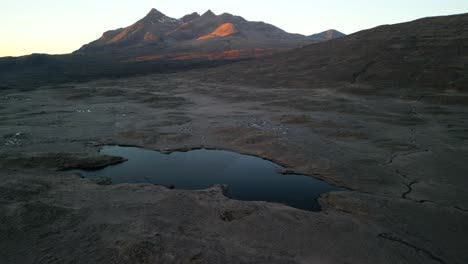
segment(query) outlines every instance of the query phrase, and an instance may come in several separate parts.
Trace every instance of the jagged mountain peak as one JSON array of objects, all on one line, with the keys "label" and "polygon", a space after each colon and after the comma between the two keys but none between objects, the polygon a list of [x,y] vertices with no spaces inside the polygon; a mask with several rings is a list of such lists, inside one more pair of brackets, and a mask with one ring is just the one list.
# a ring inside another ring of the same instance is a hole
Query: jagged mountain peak
[{"label": "jagged mountain peak", "polygon": [[210,10],[206,11],[202,16],[203,17],[216,17],[216,14],[215,14]]},{"label": "jagged mountain peak", "polygon": [[149,13],[150,14],[165,15],[163,13],[158,10],[154,8],[152,8]]},{"label": "jagged mountain peak", "polygon": [[155,19],[161,18],[163,17],[167,17],[166,15],[154,8],[153,7],[150,11],[142,20]]},{"label": "jagged mountain peak", "polygon": [[191,14],[186,15],[179,19],[181,21],[184,23],[186,23],[192,21],[192,20],[197,18],[200,17],[200,14],[196,12],[194,12]]},{"label": "jagged mountain peak", "polygon": [[155,24],[158,23],[173,24],[177,24],[181,22],[177,19],[172,18],[167,16],[161,12],[154,8],[150,10],[150,11],[144,18],[140,20],[140,22],[147,23]]},{"label": "jagged mountain peak", "polygon": [[[138,58],[142,57],[159,58],[171,56],[178,58],[177,54],[186,54],[182,58],[197,56],[216,58],[226,56],[230,58],[239,57],[255,57],[305,45],[317,40],[301,35],[288,33],[272,25],[262,22],[251,22],[241,17],[226,13],[218,15],[209,10],[201,15],[195,12],[184,16],[179,19],[172,18],[153,8],[145,17],[128,27],[106,32],[101,38],[84,46],[78,52],[83,53],[118,54],[123,58]],[[225,50],[230,52],[224,54]]]}]

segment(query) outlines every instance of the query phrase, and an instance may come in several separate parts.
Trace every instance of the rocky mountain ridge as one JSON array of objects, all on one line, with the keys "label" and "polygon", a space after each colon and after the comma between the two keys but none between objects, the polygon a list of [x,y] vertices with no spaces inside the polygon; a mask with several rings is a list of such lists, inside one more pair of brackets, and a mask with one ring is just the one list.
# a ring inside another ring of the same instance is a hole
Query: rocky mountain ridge
[{"label": "rocky mountain ridge", "polygon": [[[328,31],[310,36],[289,33],[275,26],[262,22],[251,22],[241,17],[226,13],[218,15],[209,10],[203,14],[193,13],[178,19],[167,16],[156,9],[152,9],[145,17],[130,26],[105,32],[102,37],[84,46],[73,54],[82,55],[98,55],[111,56],[123,60],[130,60],[135,61],[160,59],[173,60],[182,57],[189,59],[235,59],[259,57],[294,48],[343,36],[343,34],[336,31]],[[232,56],[233,52],[239,56]]]}]

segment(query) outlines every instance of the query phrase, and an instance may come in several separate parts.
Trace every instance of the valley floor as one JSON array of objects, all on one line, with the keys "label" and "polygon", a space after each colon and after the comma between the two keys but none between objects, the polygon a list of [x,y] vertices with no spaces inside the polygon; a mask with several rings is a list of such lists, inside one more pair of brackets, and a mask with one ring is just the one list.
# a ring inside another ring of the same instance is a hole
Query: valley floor
[{"label": "valley floor", "polygon": [[[46,86],[30,91],[2,89],[0,96],[0,263],[393,263],[468,263],[468,149],[468,111],[466,94],[442,93],[358,95],[333,87],[316,87],[312,89],[252,87],[203,82],[179,73]],[[129,145],[167,151],[200,147],[231,150],[272,160],[286,167],[287,171],[309,175],[350,190],[327,194],[320,199],[323,211],[316,213],[264,202],[241,202],[225,197],[220,186],[198,191],[171,190],[155,185],[101,185],[59,169],[96,167],[117,162],[115,158],[98,156],[99,147],[108,144]]]}]

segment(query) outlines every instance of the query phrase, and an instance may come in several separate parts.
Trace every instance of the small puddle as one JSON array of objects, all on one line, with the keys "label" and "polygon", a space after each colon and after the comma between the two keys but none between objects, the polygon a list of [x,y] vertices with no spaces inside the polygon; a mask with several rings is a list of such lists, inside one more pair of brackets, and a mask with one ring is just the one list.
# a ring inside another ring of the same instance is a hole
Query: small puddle
[{"label": "small puddle", "polygon": [[112,178],[112,184],[129,183],[148,183],[168,186],[172,186],[177,189],[194,190],[208,188],[215,184],[225,184],[229,186],[228,195],[233,199],[249,201],[264,201],[281,203],[304,210],[319,211],[320,207],[317,200],[321,194],[342,189],[311,177],[291,174],[285,175],[278,173],[283,167],[274,163],[260,158],[227,151],[202,149],[185,152],[174,152],[170,154],[166,154],[156,151],[132,147],[106,146],[99,152],[102,154],[127,158],[127,162],[95,171],[79,171],[82,176],[87,178],[104,177]]}]

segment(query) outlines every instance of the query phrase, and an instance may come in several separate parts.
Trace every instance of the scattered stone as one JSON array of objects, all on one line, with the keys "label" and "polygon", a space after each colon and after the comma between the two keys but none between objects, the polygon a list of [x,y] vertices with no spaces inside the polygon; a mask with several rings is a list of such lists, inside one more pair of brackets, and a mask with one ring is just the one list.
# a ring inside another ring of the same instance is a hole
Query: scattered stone
[{"label": "scattered stone", "polygon": [[93,179],[91,180],[98,185],[102,185],[106,186],[108,185],[112,185],[112,179],[109,177],[103,177],[99,178]]}]

